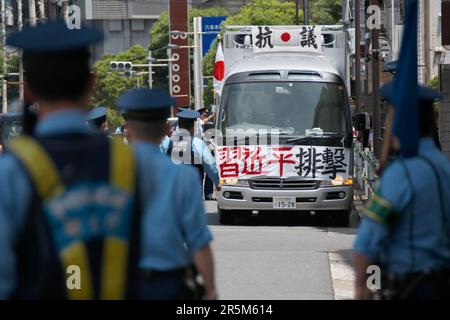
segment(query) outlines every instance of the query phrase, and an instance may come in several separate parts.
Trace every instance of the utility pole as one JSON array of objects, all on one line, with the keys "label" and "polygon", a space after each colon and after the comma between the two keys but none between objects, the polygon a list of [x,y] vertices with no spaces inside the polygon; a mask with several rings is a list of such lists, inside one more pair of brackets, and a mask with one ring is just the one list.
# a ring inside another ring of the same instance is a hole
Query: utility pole
[{"label": "utility pole", "polygon": [[[19,62],[19,92],[20,96],[19,98],[20,102],[24,102],[24,80],[23,69],[22,52],[20,49],[18,54]],[[23,20],[22,16],[23,14],[22,9],[23,5],[22,0],[17,0],[17,5],[18,9],[17,13],[18,17],[18,27],[19,31],[22,30],[23,26]]]},{"label": "utility pole", "polygon": [[[371,51],[372,59],[372,118],[373,140],[374,153],[377,158],[381,157],[380,156],[381,147],[380,139],[381,135],[380,120],[380,109],[379,86],[380,81],[379,44],[379,34],[380,30],[374,27],[371,31],[372,53]],[[379,0],[370,0],[370,4],[378,6],[380,5]]]},{"label": "utility pole", "polygon": [[194,41],[194,62],[193,60],[194,66],[194,87],[195,109],[197,110],[203,107],[203,79],[202,56],[201,33],[202,28],[201,17],[194,17],[193,21]]},{"label": "utility pole", "polygon": [[36,11],[35,0],[28,0],[29,12],[29,20],[30,26],[36,26]]},{"label": "utility pole", "polygon": [[392,57],[392,61],[396,60],[396,52],[394,52],[394,47],[395,29],[395,0],[390,0],[391,2],[391,37],[392,51],[391,55]]},{"label": "utility pole", "polygon": [[42,22],[46,19],[45,14],[45,0],[39,0],[38,4],[39,6],[39,18]]},{"label": "utility pole", "polygon": [[309,24],[309,19],[308,0],[303,0],[303,8],[304,20],[304,24],[307,25]]},{"label": "utility pole", "polygon": [[299,15],[299,0],[295,0],[295,24],[298,25],[300,24]]},{"label": "utility pole", "polygon": [[1,0],[1,27],[2,45],[3,63],[2,96],[2,113],[8,112],[7,107],[7,82],[6,78],[7,70],[7,66],[6,43],[6,7],[5,0]]},{"label": "utility pole", "polygon": [[148,60],[148,74],[149,72],[148,79],[148,84],[150,89],[152,89],[153,85],[152,70],[152,62],[153,64],[152,52],[150,49],[148,52],[147,62]]},{"label": "utility pole", "polygon": [[361,9],[361,4],[360,0],[355,0],[355,7],[354,11],[355,11],[354,15],[355,19],[355,85],[355,101],[356,111],[360,113],[361,107],[361,49],[360,45],[361,39],[360,41],[361,31],[361,23],[360,19],[361,15],[360,7]]}]

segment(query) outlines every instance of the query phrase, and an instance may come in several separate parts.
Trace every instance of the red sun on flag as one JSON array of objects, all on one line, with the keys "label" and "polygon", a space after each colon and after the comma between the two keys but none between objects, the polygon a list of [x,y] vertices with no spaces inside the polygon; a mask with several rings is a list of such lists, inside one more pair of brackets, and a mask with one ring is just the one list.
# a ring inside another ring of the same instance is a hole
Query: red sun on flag
[{"label": "red sun on flag", "polygon": [[298,33],[292,30],[274,30],[273,35],[273,43],[275,46],[288,47],[298,46],[299,44],[299,37]]},{"label": "red sun on flag", "polygon": [[285,32],[281,34],[281,39],[283,42],[287,42],[291,39],[291,35],[287,32]]}]

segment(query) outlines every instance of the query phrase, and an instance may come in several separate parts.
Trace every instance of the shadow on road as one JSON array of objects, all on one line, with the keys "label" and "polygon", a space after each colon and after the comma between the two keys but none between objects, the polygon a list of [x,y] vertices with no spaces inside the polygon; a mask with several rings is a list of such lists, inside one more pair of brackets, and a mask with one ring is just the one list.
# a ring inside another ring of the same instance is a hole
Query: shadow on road
[{"label": "shadow on road", "polygon": [[[349,234],[350,235],[355,233],[355,229],[351,227],[337,227],[332,217],[326,216],[312,216],[308,213],[299,212],[291,213],[282,212],[280,213],[269,213],[254,215],[247,217],[235,217],[234,226],[272,226],[276,227],[280,226],[297,227],[301,226],[310,227],[316,227],[323,230],[325,232],[331,231],[337,233]],[[208,225],[220,225],[218,215],[216,212],[206,214],[206,217]],[[332,231],[328,229],[332,227]]]}]

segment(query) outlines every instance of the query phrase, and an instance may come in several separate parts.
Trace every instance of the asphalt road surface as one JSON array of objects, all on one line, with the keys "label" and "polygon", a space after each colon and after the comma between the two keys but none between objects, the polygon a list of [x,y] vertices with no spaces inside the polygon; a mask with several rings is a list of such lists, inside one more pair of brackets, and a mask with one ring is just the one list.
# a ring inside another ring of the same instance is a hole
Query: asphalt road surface
[{"label": "asphalt road surface", "polygon": [[215,201],[206,201],[207,219],[214,236],[213,246],[216,265],[216,278],[220,299],[321,299],[351,299],[353,294],[353,272],[351,266],[351,249],[355,232],[355,228],[334,228],[326,221],[313,217],[285,214],[266,216],[254,216],[238,220],[236,225],[230,226],[219,225]]}]

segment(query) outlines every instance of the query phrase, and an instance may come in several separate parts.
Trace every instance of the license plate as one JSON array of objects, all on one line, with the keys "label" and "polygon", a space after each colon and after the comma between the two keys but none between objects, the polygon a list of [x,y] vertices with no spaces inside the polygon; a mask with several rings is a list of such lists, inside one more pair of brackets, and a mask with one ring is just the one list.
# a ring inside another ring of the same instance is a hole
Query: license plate
[{"label": "license plate", "polygon": [[296,208],[296,198],[294,197],[274,197],[273,200],[273,208],[276,209],[292,209]]}]

